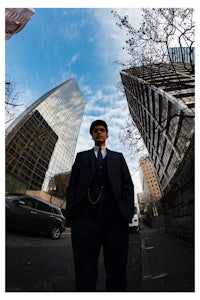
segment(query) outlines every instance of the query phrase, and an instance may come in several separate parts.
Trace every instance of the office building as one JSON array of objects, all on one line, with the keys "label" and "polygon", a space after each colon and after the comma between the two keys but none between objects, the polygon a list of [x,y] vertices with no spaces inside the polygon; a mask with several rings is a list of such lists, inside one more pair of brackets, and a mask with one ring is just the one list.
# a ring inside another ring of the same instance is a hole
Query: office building
[{"label": "office building", "polygon": [[6,191],[42,190],[47,192],[52,185],[52,178],[60,178],[60,174],[68,174],[71,170],[73,162],[77,140],[84,110],[85,105],[85,101],[75,79],[70,79],[51,90],[41,97],[22,113],[6,130]]},{"label": "office building", "polygon": [[156,171],[157,176],[162,192],[168,187],[171,180],[184,156],[186,150],[189,146],[194,133],[194,118],[195,110],[194,106],[195,98],[194,90],[195,86],[195,79],[191,64],[184,63],[174,63],[172,64],[162,64],[138,67],[122,70],[120,73],[126,96],[131,117],[138,129],[142,137]]},{"label": "office building", "polygon": [[146,206],[146,200],[145,195],[142,191],[141,193],[137,193],[137,198],[140,212],[143,213]]},{"label": "office building", "polygon": [[141,157],[139,160],[140,174],[142,186],[144,194],[144,198],[146,199],[146,204],[149,204],[153,202],[153,201],[157,201],[161,199],[162,195],[162,194],[157,177],[153,163],[151,161],[149,156],[144,156],[146,157]]},{"label": "office building", "polygon": [[5,38],[6,40],[10,39],[13,35],[19,32],[24,28],[31,17],[35,12],[33,8],[5,8]]}]

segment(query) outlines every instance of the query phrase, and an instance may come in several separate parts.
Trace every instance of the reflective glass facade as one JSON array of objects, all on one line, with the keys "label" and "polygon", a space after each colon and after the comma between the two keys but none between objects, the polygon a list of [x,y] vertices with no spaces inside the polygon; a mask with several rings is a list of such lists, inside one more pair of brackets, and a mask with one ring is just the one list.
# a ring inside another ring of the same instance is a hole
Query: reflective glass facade
[{"label": "reflective glass facade", "polygon": [[85,101],[77,84],[74,79],[70,79],[47,93],[40,98],[22,113],[6,130],[6,172],[10,175],[25,183],[27,189],[42,190],[47,191],[51,178],[60,173],[66,173],[70,171],[72,166],[74,157],[77,140],[80,127],[85,106]]}]

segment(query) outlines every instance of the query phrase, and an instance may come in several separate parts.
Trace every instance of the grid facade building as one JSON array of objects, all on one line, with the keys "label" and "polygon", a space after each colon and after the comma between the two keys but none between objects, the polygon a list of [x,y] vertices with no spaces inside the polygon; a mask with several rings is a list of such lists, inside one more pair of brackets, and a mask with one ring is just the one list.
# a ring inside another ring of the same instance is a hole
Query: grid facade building
[{"label": "grid facade building", "polygon": [[169,48],[169,56],[173,63],[174,62],[179,62],[192,63],[190,64],[194,65],[195,59],[195,48],[193,47],[172,47],[174,48]]},{"label": "grid facade building", "polygon": [[162,196],[162,194],[157,177],[153,163],[151,161],[150,157],[146,156],[147,157],[141,157],[139,160],[140,168],[140,172],[141,180],[145,198],[146,200],[146,204],[152,203],[154,201],[160,200]]},{"label": "grid facade building", "polygon": [[31,17],[35,12],[33,8],[5,8],[5,39],[7,40],[11,38],[12,36],[13,35],[19,32],[24,28]]},{"label": "grid facade building", "polygon": [[6,187],[8,191],[12,180],[22,181],[27,190],[39,190],[48,191],[50,182],[52,178],[61,173],[65,173],[70,172],[73,162],[78,135],[85,107],[85,101],[77,84],[74,79],[70,79],[50,91],[41,97],[22,113],[6,130],[6,170],[9,180]]},{"label": "grid facade building", "polygon": [[162,192],[168,187],[171,180],[177,169],[178,165],[183,158],[185,151],[189,145],[194,132],[194,118],[195,110],[194,106],[195,98],[195,90],[194,92],[195,80],[194,75],[191,71],[190,64],[184,63],[175,63],[171,64],[163,64],[141,67],[137,67],[121,71],[120,73],[126,96],[131,117],[136,125],[142,137],[155,168]]}]

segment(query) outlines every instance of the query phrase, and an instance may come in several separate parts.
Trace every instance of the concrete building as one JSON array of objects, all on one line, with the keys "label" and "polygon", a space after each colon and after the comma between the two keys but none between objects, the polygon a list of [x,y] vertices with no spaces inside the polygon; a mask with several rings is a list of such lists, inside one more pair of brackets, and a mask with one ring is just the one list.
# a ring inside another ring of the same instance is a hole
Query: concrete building
[{"label": "concrete building", "polygon": [[146,204],[148,205],[152,203],[161,199],[162,195],[162,194],[157,177],[153,163],[151,161],[149,156],[144,156],[146,157],[142,157],[139,159],[140,169],[140,174],[142,186],[144,194],[144,198],[146,199]]},{"label": "concrete building", "polygon": [[49,191],[49,188],[52,188],[52,178],[58,179],[61,194],[61,174],[68,174],[71,170],[74,158],[76,145],[85,105],[85,101],[75,79],[70,79],[51,90],[41,97],[22,113],[6,130],[6,192],[24,192],[27,190],[36,190]]},{"label": "concrete building", "polygon": [[139,208],[140,212],[143,213],[146,206],[146,200],[145,196],[143,192],[139,193],[137,193],[137,196]]},{"label": "concrete building", "polygon": [[186,150],[189,146],[194,132],[194,113],[195,115],[194,104],[195,100],[194,96],[195,78],[191,64],[184,63],[175,63],[171,64],[163,64],[139,67],[123,70],[120,73],[126,96],[131,117],[136,125],[142,137],[156,171],[157,176],[162,192],[169,186],[171,180],[184,156]]},{"label": "concrete building", "polygon": [[10,39],[13,35],[19,32],[24,28],[31,17],[35,12],[33,8],[5,8],[5,38],[6,40]]}]

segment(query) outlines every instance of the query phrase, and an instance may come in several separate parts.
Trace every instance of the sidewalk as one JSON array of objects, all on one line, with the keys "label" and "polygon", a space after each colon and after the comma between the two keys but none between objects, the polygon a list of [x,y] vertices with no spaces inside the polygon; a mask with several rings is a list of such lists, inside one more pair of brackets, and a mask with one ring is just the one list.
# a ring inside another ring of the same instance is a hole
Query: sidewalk
[{"label": "sidewalk", "polygon": [[163,232],[159,232],[155,229],[150,228],[143,225],[141,232],[142,261],[142,287],[141,292],[194,292],[194,256],[193,245],[189,242],[180,240],[173,237],[169,236]]}]

